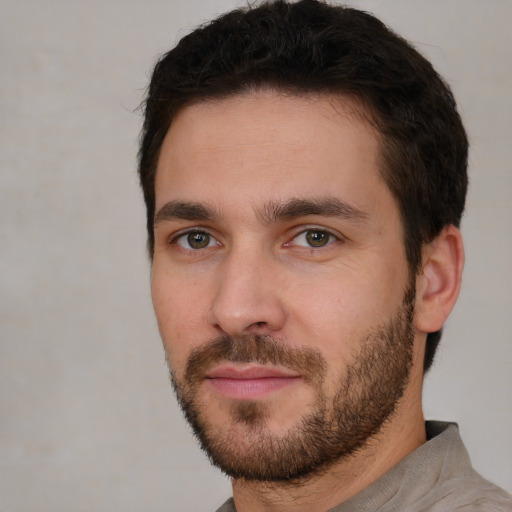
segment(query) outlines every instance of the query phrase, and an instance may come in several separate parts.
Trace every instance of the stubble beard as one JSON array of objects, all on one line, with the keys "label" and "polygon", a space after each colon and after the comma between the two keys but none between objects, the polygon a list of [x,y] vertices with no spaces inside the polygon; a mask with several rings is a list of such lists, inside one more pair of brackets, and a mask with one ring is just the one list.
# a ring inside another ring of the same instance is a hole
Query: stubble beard
[{"label": "stubble beard", "polygon": [[[393,415],[407,385],[412,364],[414,340],[413,320],[414,312],[414,289],[408,289],[404,295],[403,303],[393,317],[384,325],[371,329],[362,339],[352,362],[340,372],[337,390],[330,403],[323,387],[327,363],[319,351],[305,347],[292,349],[268,336],[253,335],[238,337],[221,336],[193,351],[188,360],[183,379],[179,381],[171,369],[171,381],[181,407],[196,436],[211,462],[232,478],[268,482],[293,482],[324,472],[337,462],[353,455],[377,435],[381,428]],[[198,388],[207,370],[220,361],[281,365],[301,374],[314,393],[314,406],[297,423],[281,434],[274,434],[266,428],[267,419],[272,412],[270,406],[261,401],[233,402],[230,407],[231,422],[223,429],[214,428],[199,397]]]}]

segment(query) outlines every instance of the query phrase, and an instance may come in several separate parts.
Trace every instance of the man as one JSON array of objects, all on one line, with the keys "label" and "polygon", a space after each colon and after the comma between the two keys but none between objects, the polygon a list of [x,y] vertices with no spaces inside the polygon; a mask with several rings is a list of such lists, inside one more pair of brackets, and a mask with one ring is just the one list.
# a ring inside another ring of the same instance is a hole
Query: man
[{"label": "man", "polygon": [[464,252],[459,228],[467,186],[467,138],[449,88],[423,57],[375,18],[357,10],[304,0],[291,4],[279,1],[229,13],[187,36],[156,65],[148,92],[140,154],[140,175],[147,208],[148,244],[152,265],[152,297],[176,393],[189,422],[212,462],[233,478],[233,496],[220,511],[483,510],[512,510],[512,498],[473,471],[455,425],[424,421],[421,403],[423,377],[433,360],[442,327],[454,305],[460,289]]}]

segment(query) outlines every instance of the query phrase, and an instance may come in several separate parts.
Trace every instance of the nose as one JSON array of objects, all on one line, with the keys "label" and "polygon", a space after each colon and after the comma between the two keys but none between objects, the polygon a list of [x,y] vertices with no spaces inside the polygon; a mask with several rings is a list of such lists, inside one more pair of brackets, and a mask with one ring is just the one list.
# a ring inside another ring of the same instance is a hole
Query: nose
[{"label": "nose", "polygon": [[257,334],[272,334],[282,329],[286,321],[287,314],[281,298],[282,289],[278,284],[280,280],[278,276],[279,270],[277,261],[273,261],[271,257],[251,250],[233,250],[221,264],[217,275],[215,293],[207,319],[208,323],[217,329],[220,334],[227,334],[233,336],[252,333]]}]

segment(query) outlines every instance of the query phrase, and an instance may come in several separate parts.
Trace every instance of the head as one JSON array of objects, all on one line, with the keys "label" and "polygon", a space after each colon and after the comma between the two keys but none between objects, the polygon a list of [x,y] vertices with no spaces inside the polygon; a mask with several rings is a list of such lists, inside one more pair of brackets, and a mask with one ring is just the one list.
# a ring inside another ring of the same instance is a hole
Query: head
[{"label": "head", "polygon": [[[415,292],[417,276],[425,272],[436,289],[441,281],[434,276],[442,264],[425,265],[425,254],[451,252],[434,244],[443,232],[460,223],[466,192],[467,139],[451,93],[433,67],[408,44],[368,13],[309,0],[290,4],[279,1],[229,13],[188,35],[156,64],[146,100],[139,169],[147,208],[148,248],[154,261],[152,287],[156,312],[178,395],[187,416],[215,461],[233,476],[272,480],[298,478],[335,460],[357,452],[392,417],[409,384],[409,371],[413,365],[429,368],[440,336],[440,325],[430,329],[420,363],[415,358]],[[230,381],[245,377],[261,386],[262,371],[265,383],[261,391],[231,386]],[[249,462],[242,472],[228,464],[240,458]],[[237,437],[241,451],[228,452]],[[297,400],[307,413],[297,415]]]},{"label": "head", "polygon": [[[206,100],[220,99],[264,87],[293,94],[308,93],[349,96],[357,99],[368,112],[368,121],[374,125],[379,134],[382,176],[397,201],[403,225],[403,236],[411,274],[420,271],[423,246],[433,240],[447,224],[459,227],[464,208],[467,185],[467,138],[450,89],[425,58],[403,39],[370,14],[342,6],[332,6],[312,0],[304,0],[291,4],[280,1],[264,3],[257,7],[232,11],[184,37],[177,46],[161,58],[154,69],[145,104],[145,114],[139,157],[139,172],[147,210],[148,249],[151,258],[154,250],[155,176],[162,143],[176,114],[186,106]],[[431,367],[442,332],[429,333],[425,358],[425,372]]]}]

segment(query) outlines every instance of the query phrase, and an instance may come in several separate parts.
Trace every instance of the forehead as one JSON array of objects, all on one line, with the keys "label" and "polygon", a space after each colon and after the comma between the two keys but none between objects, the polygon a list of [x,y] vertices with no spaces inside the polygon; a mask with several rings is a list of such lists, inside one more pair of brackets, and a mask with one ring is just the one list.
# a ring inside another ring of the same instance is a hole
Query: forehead
[{"label": "forehead", "polygon": [[156,184],[156,207],[170,200],[210,201],[222,206],[253,203],[259,199],[276,200],[310,195],[325,196],[344,196],[357,206],[369,201],[373,192],[384,185],[379,172],[379,137],[362,105],[350,98],[308,94],[297,96],[268,91],[241,94],[225,99],[200,102],[184,108],[176,116],[164,140],[157,169]]}]

